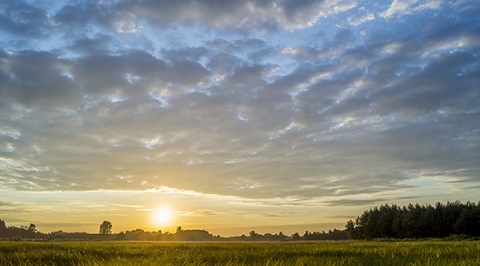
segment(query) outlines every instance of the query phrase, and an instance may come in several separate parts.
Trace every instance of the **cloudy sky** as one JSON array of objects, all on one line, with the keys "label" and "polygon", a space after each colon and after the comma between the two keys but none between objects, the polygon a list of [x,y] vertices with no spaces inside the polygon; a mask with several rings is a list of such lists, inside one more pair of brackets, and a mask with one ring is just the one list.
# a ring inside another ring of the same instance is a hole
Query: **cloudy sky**
[{"label": "cloudy sky", "polygon": [[[102,220],[111,220],[114,232],[139,228],[147,230],[170,230],[179,224],[187,229],[200,228],[220,235],[237,235],[254,230],[261,233],[317,231],[343,227],[347,220],[374,206],[387,203],[407,204],[454,200],[478,202],[480,186],[480,4],[476,1],[412,0],[374,1],[346,0],[227,0],[168,1],[146,0],[96,0],[84,1],[19,0],[0,2],[0,218],[10,225],[35,223],[40,231],[47,232],[55,230],[96,232]],[[164,208],[173,214],[169,223],[160,224],[153,217],[155,211]]]}]

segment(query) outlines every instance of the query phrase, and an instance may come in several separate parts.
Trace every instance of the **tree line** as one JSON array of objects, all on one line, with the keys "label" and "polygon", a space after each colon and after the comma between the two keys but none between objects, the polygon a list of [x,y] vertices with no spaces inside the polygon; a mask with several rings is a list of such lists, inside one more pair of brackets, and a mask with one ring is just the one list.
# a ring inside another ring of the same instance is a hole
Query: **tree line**
[{"label": "tree line", "polygon": [[401,207],[394,205],[382,205],[366,211],[354,220],[349,220],[346,225],[346,233],[350,239],[396,238],[444,238],[453,235],[461,235],[471,237],[480,237],[480,203],[476,204],[471,202],[463,203],[456,201],[444,204],[437,202],[434,206],[430,205],[408,204],[410,205]]},{"label": "tree line", "polygon": [[348,239],[345,231],[336,229],[325,232],[311,232],[307,231],[302,235],[295,233],[290,235],[286,235],[281,232],[275,234],[269,233],[262,234],[252,231],[247,235],[228,237],[222,237],[219,235],[214,235],[205,230],[186,230],[179,226],[174,233],[167,231],[162,233],[162,230],[154,231],[146,231],[142,229],[129,230],[120,232],[115,234],[111,231],[113,227],[112,223],[106,220],[100,224],[98,234],[94,234],[82,232],[65,232],[61,230],[45,233],[37,231],[35,225],[15,227],[16,226],[6,226],[5,221],[0,219],[0,238],[5,239],[16,240],[31,239],[55,241],[67,241],[84,240],[82,241],[121,240],[150,241],[292,241],[315,240],[333,240]]},{"label": "tree line", "polygon": [[7,226],[4,220],[0,219],[0,239],[19,239],[70,240],[138,240],[161,241],[299,241],[322,240],[366,239],[385,238],[444,238],[453,235],[458,235],[468,237],[480,237],[480,205],[471,202],[463,203],[456,201],[443,204],[438,202],[434,205],[427,205],[411,204],[401,207],[397,205],[383,205],[369,209],[355,219],[347,222],[344,230],[330,230],[326,232],[311,232],[307,231],[301,236],[298,232],[287,236],[281,232],[274,234],[268,233],[262,234],[252,231],[247,235],[228,237],[222,237],[218,235],[213,235],[204,230],[184,230],[180,225],[174,233],[158,231],[146,231],[139,229],[112,234],[113,225],[108,221],[104,221],[99,225],[99,234],[93,234],[82,232],[64,232],[60,230],[48,233],[39,232],[33,223],[28,226]]},{"label": "tree line", "polygon": [[3,238],[16,239],[27,238],[34,239],[38,239],[42,238],[42,233],[38,232],[36,228],[35,224],[32,223],[28,226],[23,225],[19,227],[9,226],[7,226],[5,221],[1,219],[0,220],[0,237]]}]

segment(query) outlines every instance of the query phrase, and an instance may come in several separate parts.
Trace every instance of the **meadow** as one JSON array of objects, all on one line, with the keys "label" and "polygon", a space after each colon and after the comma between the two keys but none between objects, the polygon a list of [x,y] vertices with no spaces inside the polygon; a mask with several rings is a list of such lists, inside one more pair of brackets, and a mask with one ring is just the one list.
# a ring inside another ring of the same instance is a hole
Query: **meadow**
[{"label": "meadow", "polygon": [[457,265],[480,265],[480,241],[416,241],[410,242],[348,241],[296,242],[272,243],[184,243],[146,242],[0,242],[0,265]]}]

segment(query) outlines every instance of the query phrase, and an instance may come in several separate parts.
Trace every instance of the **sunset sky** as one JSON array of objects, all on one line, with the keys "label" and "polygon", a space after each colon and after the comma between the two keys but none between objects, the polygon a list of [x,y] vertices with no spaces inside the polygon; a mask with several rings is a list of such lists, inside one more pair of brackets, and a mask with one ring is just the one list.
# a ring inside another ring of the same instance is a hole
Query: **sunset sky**
[{"label": "sunset sky", "polygon": [[[480,7],[478,0],[404,0],[382,1],[328,0],[200,0],[194,1],[118,0],[65,1],[43,0],[0,1],[0,217],[10,226],[35,224],[41,233],[58,230],[96,233],[102,220],[111,221],[114,232],[136,229],[174,231],[177,225],[187,229],[204,229],[223,236],[247,234],[251,231],[290,234],[296,232],[343,229],[346,223],[369,208],[383,204],[433,203],[458,200],[478,202],[480,193]],[[160,210],[168,217],[155,217]]]}]

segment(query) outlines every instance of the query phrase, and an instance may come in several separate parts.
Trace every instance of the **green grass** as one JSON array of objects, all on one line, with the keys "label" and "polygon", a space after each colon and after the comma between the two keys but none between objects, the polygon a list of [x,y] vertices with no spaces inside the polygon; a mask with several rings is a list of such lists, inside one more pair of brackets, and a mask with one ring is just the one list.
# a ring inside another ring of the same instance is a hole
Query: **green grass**
[{"label": "green grass", "polygon": [[0,265],[457,265],[480,265],[480,241],[452,241],[448,242],[432,241],[410,242],[351,242],[269,243],[172,243],[150,242],[0,242]]}]

